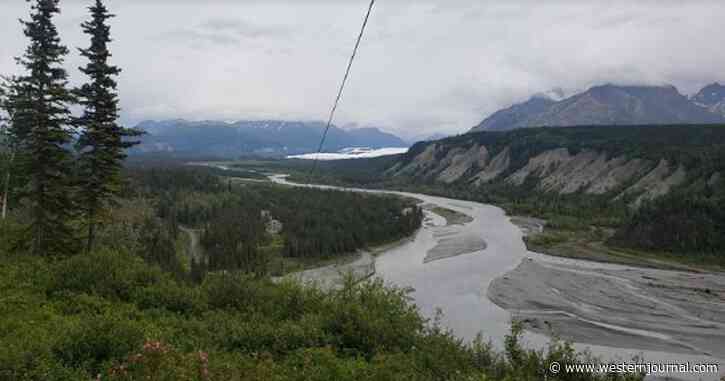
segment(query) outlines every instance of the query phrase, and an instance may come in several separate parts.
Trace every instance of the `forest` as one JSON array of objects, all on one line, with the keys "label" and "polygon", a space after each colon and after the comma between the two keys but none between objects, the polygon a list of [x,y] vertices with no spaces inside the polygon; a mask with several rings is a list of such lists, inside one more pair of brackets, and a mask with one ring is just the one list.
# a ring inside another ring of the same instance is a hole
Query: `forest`
[{"label": "forest", "polygon": [[[362,249],[399,240],[413,234],[422,222],[422,211],[415,201],[389,196],[298,188],[219,177],[213,169],[177,165],[149,168],[130,167],[125,171],[129,180],[129,193],[140,199],[150,200],[160,221],[164,221],[171,236],[178,237],[180,226],[201,231],[200,240],[211,271],[233,269],[260,275],[281,275],[294,269],[297,262],[316,263],[322,260],[348,255]],[[282,231],[270,233],[266,227],[272,219],[282,223]]]}]

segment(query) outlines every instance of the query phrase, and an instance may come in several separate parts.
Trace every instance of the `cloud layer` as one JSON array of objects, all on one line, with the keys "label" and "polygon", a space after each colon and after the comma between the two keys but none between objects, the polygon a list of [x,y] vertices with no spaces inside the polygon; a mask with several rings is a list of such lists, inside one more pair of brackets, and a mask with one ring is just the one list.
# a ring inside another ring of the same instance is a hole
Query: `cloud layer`
[{"label": "cloud layer", "polygon": [[[559,86],[572,92],[599,83],[675,84],[684,92],[692,92],[712,81],[725,81],[725,38],[721,25],[725,17],[725,4],[721,1],[594,1],[512,2],[441,0],[422,1],[378,0],[336,120],[341,125],[351,122],[380,126],[404,136],[463,132],[494,110],[525,98],[530,94]],[[117,15],[112,24],[114,62],[123,68],[120,84],[124,121],[131,124],[148,118],[228,119],[272,118],[324,120],[334,96],[367,5],[367,0],[180,1],[166,0],[109,0],[109,6]],[[21,53],[25,43],[17,18],[27,18],[28,8],[24,1],[3,1],[0,16],[0,74],[17,71],[13,58]],[[65,0],[58,24],[65,44],[76,47],[87,44],[77,25],[85,18],[85,1]],[[68,60],[69,69],[83,64],[75,53]],[[82,80],[73,70],[73,82]]]}]

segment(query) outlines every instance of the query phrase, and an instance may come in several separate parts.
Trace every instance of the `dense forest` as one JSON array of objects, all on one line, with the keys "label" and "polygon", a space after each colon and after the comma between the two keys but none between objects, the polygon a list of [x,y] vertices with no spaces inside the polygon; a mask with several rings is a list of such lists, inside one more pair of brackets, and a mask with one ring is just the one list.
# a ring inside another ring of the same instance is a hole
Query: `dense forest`
[{"label": "dense forest", "polygon": [[[418,229],[422,220],[422,212],[415,202],[397,197],[288,187],[254,182],[246,182],[220,178],[213,169],[166,166],[152,169],[131,168],[127,171],[130,181],[130,193],[140,198],[153,201],[158,219],[165,222],[174,236],[178,234],[179,226],[201,230],[201,241],[211,271],[234,269],[261,275],[283,273],[284,262],[274,261],[280,257],[312,261],[350,254],[358,250],[398,240],[408,236]],[[282,231],[270,233],[266,227],[272,220],[281,222]]]}]

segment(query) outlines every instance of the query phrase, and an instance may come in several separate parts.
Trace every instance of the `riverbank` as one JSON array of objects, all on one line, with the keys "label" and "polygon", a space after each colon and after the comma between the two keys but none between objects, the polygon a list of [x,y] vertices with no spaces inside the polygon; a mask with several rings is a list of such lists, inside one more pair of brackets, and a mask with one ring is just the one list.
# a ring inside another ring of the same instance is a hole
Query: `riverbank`
[{"label": "riverbank", "polygon": [[418,229],[414,234],[393,242],[376,246],[364,251],[358,252],[337,260],[332,263],[326,264],[322,262],[315,266],[311,264],[309,268],[273,278],[276,282],[285,279],[291,279],[306,284],[310,284],[323,289],[339,288],[343,286],[347,277],[350,277],[353,282],[359,282],[373,277],[376,273],[376,256],[411,242],[419,231]]},{"label": "riverbank", "polygon": [[587,226],[575,230],[554,228],[547,226],[546,220],[531,217],[513,216],[510,221],[521,229],[524,234],[524,241],[528,250],[534,252],[559,257],[585,260],[603,263],[611,263],[639,267],[667,270],[673,270],[694,272],[725,271],[722,267],[710,264],[705,264],[689,257],[663,253],[656,253],[613,247],[607,244],[607,240],[614,234],[613,230],[599,227]]},{"label": "riverbank", "polygon": [[[285,279],[292,279],[307,284],[313,284],[324,289],[337,288],[343,286],[347,277],[351,277],[353,282],[358,282],[373,277],[376,273],[376,257],[396,249],[412,242],[423,227],[421,227],[409,236],[389,243],[378,245],[343,258],[330,263],[310,264],[310,267],[303,270],[294,272],[274,278],[278,281]],[[446,210],[449,217],[456,216],[457,221],[461,221],[465,215],[445,208],[435,208],[431,205],[421,204],[426,216],[423,222],[423,226],[432,226],[440,225],[442,219],[445,226],[451,225],[450,221],[436,212]],[[442,259],[470,252],[470,248],[459,248],[451,252],[439,249],[442,255],[434,254],[426,257],[428,261]]]},{"label": "riverbank", "polygon": [[725,358],[725,276],[713,273],[694,274],[675,271],[628,267],[590,262],[562,260],[532,253],[531,257],[523,261],[513,270],[493,281],[488,290],[488,296],[493,302],[511,312],[515,320],[522,321],[528,330],[545,335],[555,334],[563,339],[576,342],[624,348],[635,348],[656,351]]}]

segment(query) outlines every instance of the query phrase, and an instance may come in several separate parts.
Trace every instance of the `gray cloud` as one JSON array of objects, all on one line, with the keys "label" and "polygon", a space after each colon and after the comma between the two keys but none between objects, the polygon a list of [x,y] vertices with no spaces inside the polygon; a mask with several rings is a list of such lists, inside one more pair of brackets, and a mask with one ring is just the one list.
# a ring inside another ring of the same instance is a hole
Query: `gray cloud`
[{"label": "gray cloud", "polygon": [[[530,94],[556,87],[574,91],[605,82],[654,84],[671,83],[688,93],[711,81],[725,81],[725,36],[720,29],[725,12],[723,1],[539,1],[379,0],[340,108],[338,124],[351,122],[380,125],[407,136],[436,132],[462,132],[496,109],[524,99]],[[325,119],[368,1],[364,0],[274,0],[256,1],[108,0],[116,16],[112,23],[114,62],[124,69],[120,82],[124,122],[133,123],[146,118],[182,117],[196,119],[286,118]],[[12,57],[21,54],[25,41],[16,18],[27,17],[27,3],[0,1],[0,74],[16,71]],[[87,1],[63,0],[58,24],[65,44],[82,47],[87,44],[77,25],[84,19]],[[83,63],[75,53],[68,60],[68,69]],[[73,82],[82,80],[73,70]]]}]

